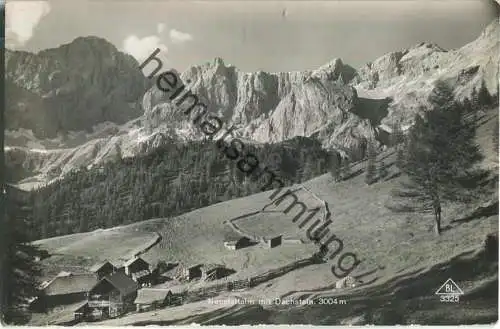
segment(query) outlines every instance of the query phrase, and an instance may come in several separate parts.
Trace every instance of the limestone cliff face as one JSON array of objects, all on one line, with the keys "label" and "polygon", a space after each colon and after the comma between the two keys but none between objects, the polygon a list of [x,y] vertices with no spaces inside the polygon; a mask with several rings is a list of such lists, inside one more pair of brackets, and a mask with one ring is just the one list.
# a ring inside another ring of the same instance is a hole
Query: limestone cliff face
[{"label": "limestone cliff face", "polygon": [[292,85],[289,92],[281,99],[272,113],[253,129],[250,126],[246,131],[248,135],[258,141],[265,142],[275,142],[285,140],[295,136],[309,136],[321,129],[328,124],[334,124],[339,125],[346,121],[348,117],[348,113],[355,107],[357,101],[357,97],[355,89],[324,77],[319,77],[313,73],[311,76],[305,78],[299,83]]},{"label": "limestone cliff face", "polygon": [[[437,80],[443,80],[453,86],[458,100],[471,96],[473,88],[479,89],[484,80],[491,95],[498,95],[498,74],[499,24],[495,21],[490,24],[477,39],[459,49],[446,50],[432,43],[421,43],[409,49],[391,52],[356,70],[337,59],[313,71],[272,73],[261,72],[245,73],[217,58],[209,63],[192,67],[181,74],[182,79],[194,93],[230,126],[235,125],[240,136],[259,142],[278,142],[297,136],[320,138],[325,148],[345,149],[356,146],[375,136],[381,127],[386,127],[396,120],[400,120],[404,126],[411,125],[415,114],[428,104],[427,100]],[[157,129],[190,139],[202,136],[169,101],[154,95],[160,92],[153,86],[144,97],[145,124],[152,131]]]},{"label": "limestone cliff face", "polygon": [[388,108],[388,115],[382,120],[382,124],[388,124],[393,120],[402,120],[404,125],[411,125],[414,116],[420,106],[426,107],[428,98],[437,80],[443,80],[453,87],[457,100],[462,100],[470,97],[473,89],[479,90],[483,82],[491,95],[498,95],[499,70],[498,63],[500,45],[499,41],[500,27],[497,19],[489,24],[477,39],[460,48],[451,50],[445,50],[434,44],[422,43],[406,50],[389,53],[359,69],[352,83],[361,97],[374,98],[391,97],[392,101]]},{"label": "limestone cliff face", "polygon": [[138,69],[138,64],[131,56],[120,53],[111,43],[96,37],[81,37],[68,44],[52,49],[48,49],[35,54],[27,52],[6,50],[5,66],[8,92],[6,122],[9,129],[23,128],[32,130],[38,137],[54,137],[59,132],[90,129],[93,125],[106,121],[123,123],[142,114],[136,103],[143,95],[148,82]]},{"label": "limestone cliff face", "polygon": [[[274,73],[259,72],[245,73],[217,58],[213,62],[190,68],[180,76],[189,89],[207,105],[210,111],[221,117],[227,126],[236,125],[239,135],[260,142],[278,142],[297,136],[309,136],[321,129],[325,125],[334,122],[340,124],[348,118],[350,112],[356,105],[357,96],[354,88],[344,83],[343,79],[352,79],[353,73],[351,67],[345,67],[341,60],[335,60],[315,71]],[[191,124],[178,108],[168,100],[161,96],[161,92],[154,86],[145,94],[143,103],[145,119],[145,125],[151,131],[155,129],[174,130],[189,135],[193,138],[200,138],[202,134],[191,128]]]}]

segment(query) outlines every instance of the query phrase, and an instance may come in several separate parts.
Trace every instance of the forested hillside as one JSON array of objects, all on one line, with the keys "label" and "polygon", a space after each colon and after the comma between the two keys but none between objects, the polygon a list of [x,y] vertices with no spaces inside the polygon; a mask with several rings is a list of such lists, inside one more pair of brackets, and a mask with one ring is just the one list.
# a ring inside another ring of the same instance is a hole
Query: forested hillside
[{"label": "forested hillside", "polygon": [[[151,153],[106,164],[102,167],[89,170],[83,168],[73,172],[60,181],[31,192],[29,201],[32,207],[30,239],[38,239],[67,234],[82,232],[136,222],[151,218],[176,216],[188,211],[231,199],[245,196],[261,191],[270,175],[265,175],[259,179],[252,180],[237,168],[236,161],[229,160],[212,142],[190,142],[186,144],[172,143],[165,145]],[[329,153],[321,149],[320,143],[307,138],[300,137],[282,143],[270,145],[246,146],[256,155],[261,163],[266,165],[287,184],[304,181],[328,171]]]}]

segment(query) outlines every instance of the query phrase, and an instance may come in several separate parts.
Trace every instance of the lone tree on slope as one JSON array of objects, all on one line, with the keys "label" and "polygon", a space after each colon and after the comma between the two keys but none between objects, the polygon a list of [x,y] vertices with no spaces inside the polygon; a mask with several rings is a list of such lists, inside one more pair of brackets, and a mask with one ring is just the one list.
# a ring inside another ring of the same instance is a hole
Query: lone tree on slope
[{"label": "lone tree on slope", "polygon": [[415,123],[408,136],[407,150],[401,170],[407,176],[408,180],[402,184],[401,188],[394,191],[393,195],[404,202],[394,207],[389,207],[396,211],[413,211],[432,212],[434,216],[434,227],[437,235],[441,234],[441,222],[442,206],[445,201],[471,202],[480,196],[482,183],[488,176],[487,172],[476,168],[476,164],[481,161],[483,157],[474,141],[475,135],[475,123],[467,123],[464,117],[463,109],[454,101],[452,90],[443,82],[438,82],[434,91],[430,98],[432,109],[423,113],[423,118],[417,115],[415,119]]}]

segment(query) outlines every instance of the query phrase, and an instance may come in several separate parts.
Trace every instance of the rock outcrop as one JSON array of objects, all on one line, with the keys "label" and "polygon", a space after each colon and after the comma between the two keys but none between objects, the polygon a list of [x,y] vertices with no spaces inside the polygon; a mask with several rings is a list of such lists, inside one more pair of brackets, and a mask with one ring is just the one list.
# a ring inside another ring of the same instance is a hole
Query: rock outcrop
[{"label": "rock outcrop", "polygon": [[453,87],[457,100],[470,99],[473,89],[479,90],[483,82],[490,95],[498,95],[499,69],[498,64],[500,41],[500,26],[497,20],[493,20],[485,29],[477,39],[460,48],[447,51],[434,44],[423,43],[406,50],[389,53],[359,69],[357,74],[352,83],[361,97],[374,98],[390,97],[392,101],[388,108],[388,114],[381,123],[389,125],[392,120],[400,120],[406,126],[411,125],[415,114],[419,111],[419,107],[428,105],[427,100],[437,80],[443,80]]},{"label": "rock outcrop", "polygon": [[148,81],[138,69],[138,63],[131,56],[121,53],[110,43],[103,39],[95,37],[80,37],[69,43],[53,49],[42,50],[36,54],[27,52],[6,50],[5,58],[7,89],[7,103],[6,124],[8,129],[30,128],[37,137],[55,137],[58,132],[85,130],[91,129],[93,125],[106,121],[123,123],[142,114],[137,103],[141,98],[148,85]]},{"label": "rock outcrop", "polygon": [[[180,76],[189,89],[207,105],[211,112],[215,113],[229,126],[236,125],[241,136],[260,142],[278,142],[297,136],[310,136],[327,125],[340,124],[348,120],[356,104],[357,98],[356,91],[352,86],[345,84],[344,80],[349,81],[354,75],[352,68],[344,65],[341,60],[336,60],[314,71],[277,73],[268,73],[264,72],[248,73],[243,72],[217,58],[211,63],[190,68]],[[187,133],[193,138],[200,138],[201,134],[192,129],[192,125],[177,108],[161,95],[154,85],[145,95],[143,100],[145,125],[151,131],[157,129],[174,130],[185,135]]]}]

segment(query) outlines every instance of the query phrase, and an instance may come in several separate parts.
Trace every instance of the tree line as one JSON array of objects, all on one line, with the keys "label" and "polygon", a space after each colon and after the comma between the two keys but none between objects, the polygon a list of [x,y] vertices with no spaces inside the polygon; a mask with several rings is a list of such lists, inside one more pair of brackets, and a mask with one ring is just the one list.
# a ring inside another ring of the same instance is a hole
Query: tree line
[{"label": "tree line", "polygon": [[[100,228],[106,228],[159,217],[171,217],[216,203],[260,192],[265,183],[250,180],[209,141],[182,143],[168,143],[150,153],[105,164],[101,167],[88,170],[84,168],[71,172],[61,180],[30,192],[29,201],[32,210],[30,216],[30,240],[46,238],[60,235],[85,232]],[[247,146],[251,151],[288,182],[301,182],[326,172],[329,165],[330,153],[322,149],[319,142],[304,137],[298,137],[282,143]]]}]

